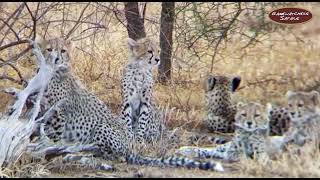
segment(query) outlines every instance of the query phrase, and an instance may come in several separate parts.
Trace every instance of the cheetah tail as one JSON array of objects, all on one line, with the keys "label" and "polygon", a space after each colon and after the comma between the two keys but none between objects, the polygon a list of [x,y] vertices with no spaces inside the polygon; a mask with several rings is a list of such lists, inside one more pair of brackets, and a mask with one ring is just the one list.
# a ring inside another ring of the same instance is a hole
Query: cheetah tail
[{"label": "cheetah tail", "polygon": [[165,158],[158,158],[144,157],[137,155],[131,154],[129,155],[128,155],[126,159],[128,164],[144,165],[155,166],[159,166],[180,167],[185,167],[190,169],[193,168],[198,168],[204,170],[214,170],[220,172],[224,172],[224,169],[221,164],[222,163],[210,161],[202,162],[184,157],[180,156],[172,156]]}]

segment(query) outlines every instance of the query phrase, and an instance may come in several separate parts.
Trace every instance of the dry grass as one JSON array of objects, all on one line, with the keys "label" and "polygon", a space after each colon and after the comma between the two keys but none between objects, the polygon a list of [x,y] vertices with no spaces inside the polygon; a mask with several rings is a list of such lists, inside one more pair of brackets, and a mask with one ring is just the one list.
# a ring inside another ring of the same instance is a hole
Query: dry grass
[{"label": "dry grass", "polygon": [[224,163],[225,173],[220,173],[209,171],[204,171],[195,169],[173,168],[163,168],[128,165],[125,163],[105,162],[113,165],[114,169],[113,171],[103,171],[91,169],[90,167],[84,167],[76,163],[69,163],[65,164],[61,162],[61,157],[49,162],[33,162],[31,163],[27,161],[23,164],[16,165],[9,170],[0,171],[0,175],[3,175],[11,177],[158,177],[162,178],[167,177],[194,177],[230,177],[234,178],[245,177],[289,177],[293,178],[310,177],[319,177],[320,173],[319,169],[320,165],[320,158],[319,151],[314,152],[314,146],[305,146],[301,155],[295,155],[291,152],[284,153],[276,160],[272,160],[264,162],[260,162],[249,159],[243,159],[239,162],[230,164]]},{"label": "dry grass", "polygon": [[[293,29],[296,35],[302,37],[304,42],[297,41],[292,35],[286,37],[286,31],[282,33],[286,41],[278,41],[280,34],[269,34],[270,38],[261,44],[242,50],[240,49],[241,41],[229,45],[221,51],[221,56],[214,65],[214,74],[240,75],[242,79],[241,87],[236,94],[235,101],[258,101],[263,103],[270,102],[281,104],[285,103],[283,96],[288,89],[301,89],[319,79],[320,38],[318,34],[320,13],[320,5],[311,6],[306,3],[300,5],[313,13],[313,19],[305,24],[295,25]],[[9,176],[28,177],[78,177],[86,175],[113,177],[238,177],[319,177],[320,157],[319,153],[314,155],[308,154],[299,157],[285,156],[264,166],[248,159],[236,164],[230,164],[230,171],[224,173],[206,172],[198,170],[194,170],[129,166],[125,164],[115,164],[117,171],[113,172],[101,172],[63,165],[61,161],[47,162],[32,162],[26,157],[26,162],[0,172],[0,176],[4,174]],[[75,47],[71,53],[73,70],[85,87],[96,94],[109,105],[114,113],[118,114],[121,101],[119,86],[122,70],[127,58],[127,49],[125,40],[127,36],[126,28],[120,26],[110,26],[112,33],[98,36],[94,46],[90,38],[75,42]],[[157,104],[163,107],[166,118],[166,124],[171,128],[180,127],[200,131],[204,107],[203,99],[204,95],[201,85],[202,78],[208,71],[211,59],[205,57],[191,69],[180,60],[198,61],[187,50],[177,47],[173,62],[173,83],[169,86],[156,85],[154,89],[154,97]],[[23,58],[18,65],[25,77],[31,77],[33,70],[33,62]],[[11,99],[8,95],[0,94],[0,110],[3,112]],[[159,3],[155,3],[149,6],[148,13],[152,16],[159,17]],[[146,25],[148,33],[157,38],[157,34],[154,25]],[[18,86],[6,81],[0,81],[0,88]],[[86,49],[89,53],[82,52],[79,48]],[[7,70],[10,75],[15,76],[14,72]],[[5,70],[0,69],[0,74]],[[189,80],[192,83],[184,83]]]}]

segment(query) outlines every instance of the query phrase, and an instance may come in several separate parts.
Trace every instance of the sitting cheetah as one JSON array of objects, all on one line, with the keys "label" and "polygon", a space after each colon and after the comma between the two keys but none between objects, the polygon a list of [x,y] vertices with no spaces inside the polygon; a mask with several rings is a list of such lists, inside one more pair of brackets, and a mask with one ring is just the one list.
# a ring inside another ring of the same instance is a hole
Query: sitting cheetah
[{"label": "sitting cheetah", "polygon": [[275,136],[284,135],[284,133],[288,131],[290,124],[291,119],[289,109],[286,107],[275,107],[270,104],[270,110],[268,111],[268,115],[270,122],[270,134],[271,136]]},{"label": "sitting cheetah", "polygon": [[[45,90],[43,99],[41,103],[42,106],[41,115],[59,102],[66,99],[72,99],[73,92],[76,91],[75,87],[79,87],[77,93],[86,95],[79,99],[77,103],[79,103],[75,108],[79,108],[77,112],[84,111],[79,102],[87,102],[86,111],[91,112],[96,112],[96,117],[99,114],[105,116],[104,120],[109,120],[114,118],[110,110],[105,106],[103,102],[96,98],[96,96],[88,92],[75,77],[72,73],[70,69],[70,56],[68,52],[71,50],[71,42],[67,40],[63,40],[62,38],[53,38],[55,39],[43,40],[39,40],[39,44],[44,56],[48,61],[53,63],[53,66],[59,66],[64,65],[65,68],[59,68],[54,75]],[[70,139],[76,138],[74,139],[80,138],[89,134],[91,130],[89,128],[95,125],[97,117],[92,118],[82,117],[75,118],[75,120],[70,122],[72,125],[73,130],[76,129],[84,128],[83,130],[75,134],[68,132],[65,132],[66,124],[65,125],[66,114],[57,111],[56,114],[52,114],[49,120],[45,121],[44,132],[49,138],[55,142],[60,140],[62,134],[67,133]],[[89,125],[90,121],[93,125],[86,127],[83,125]],[[80,120],[83,120],[82,124],[78,124]],[[70,114],[71,116],[76,114]]]},{"label": "sitting cheetah", "polygon": [[290,124],[291,118],[289,109],[286,107],[281,107],[273,106],[269,103],[268,113],[268,117],[270,121],[270,135],[273,136],[279,136],[283,135],[288,131]]},{"label": "sitting cheetah", "polygon": [[274,152],[269,152],[269,146],[279,146],[279,148],[274,150],[280,151],[279,139],[270,139],[268,134],[269,130],[268,121],[267,115],[262,105],[258,103],[251,102],[247,103],[243,103],[239,102],[237,106],[237,112],[235,116],[235,133],[232,141],[225,143],[227,144],[220,145],[214,148],[195,148],[183,147],[177,152],[184,154],[196,153],[196,156],[201,157],[210,158],[208,157],[219,158],[229,161],[237,161],[241,155],[252,158],[257,157],[267,156]]},{"label": "sitting cheetah", "polygon": [[[86,149],[95,149],[94,156],[102,156],[103,158],[112,160],[125,158],[127,163],[143,165],[168,166],[198,168],[207,170],[211,169],[219,171],[223,171],[221,164],[213,162],[202,162],[181,157],[172,156],[167,158],[152,158],[135,155],[132,148],[132,136],[127,126],[127,122],[120,118],[116,119],[111,113],[108,107],[94,95],[86,90],[75,78],[69,67],[56,72],[48,86],[46,93],[45,100],[48,105],[48,109],[41,119],[42,125],[41,132],[47,137],[63,144],[68,143],[86,145],[92,147]],[[55,39],[50,41],[46,41],[43,52],[46,58],[53,58],[57,64],[60,63],[69,62],[69,57],[68,53],[69,49],[66,48],[65,43],[62,39]],[[149,59],[154,61],[154,56]]]},{"label": "sitting cheetah", "polygon": [[124,68],[121,84],[121,92],[123,99],[121,115],[120,116],[128,123],[128,128],[132,129],[133,134],[138,142],[146,141],[150,142],[158,138],[159,134],[163,127],[159,116],[157,116],[157,110],[153,102],[152,90],[153,86],[152,68],[158,66],[160,62],[158,51],[156,46],[150,38],[143,38],[136,41],[130,38],[128,40],[128,44],[130,51],[129,63]]},{"label": "sitting cheetah", "polygon": [[319,140],[320,136],[319,132],[320,126],[320,96],[319,92],[315,91],[307,92],[303,92],[299,91],[297,92],[287,91],[287,99],[289,111],[293,113],[290,114],[292,117],[289,130],[285,135],[285,143],[292,143],[301,146],[310,141],[317,143],[315,144],[320,144]]},{"label": "sitting cheetah", "polygon": [[207,111],[204,120],[204,125],[212,132],[230,133],[234,132],[234,118],[236,111],[236,109],[231,100],[232,93],[236,91],[240,84],[242,78],[238,77],[229,78],[225,76],[217,76],[209,75],[204,82],[205,95],[206,111]]}]

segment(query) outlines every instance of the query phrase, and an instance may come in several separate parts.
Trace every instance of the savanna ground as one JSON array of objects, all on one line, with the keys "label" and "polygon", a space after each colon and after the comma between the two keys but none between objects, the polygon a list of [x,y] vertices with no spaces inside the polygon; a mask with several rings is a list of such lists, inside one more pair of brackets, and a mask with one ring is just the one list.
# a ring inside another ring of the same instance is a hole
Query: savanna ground
[{"label": "savanna ground", "polygon": [[[248,42],[241,36],[234,36],[220,46],[218,54],[213,58],[214,46],[201,38],[188,49],[183,42],[182,31],[174,31],[172,82],[166,86],[156,83],[154,90],[154,99],[159,106],[163,107],[168,128],[182,127],[186,130],[202,131],[201,122],[204,112],[204,92],[201,84],[204,76],[208,74],[239,75],[242,79],[240,87],[236,93],[235,101],[257,101],[263,104],[270,102],[283,106],[285,102],[284,96],[287,90],[303,90],[320,89],[320,78],[319,73],[320,63],[320,3],[298,3],[293,6],[304,8],[312,12],[313,17],[308,23],[293,25],[282,25],[273,23],[266,17],[266,21],[274,27],[280,29],[257,36],[258,42],[251,44],[245,48],[241,48]],[[0,174],[18,177],[79,177],[83,176],[118,177],[320,177],[320,155],[307,152],[297,158],[286,154],[277,160],[264,164],[260,164],[252,160],[245,160],[234,164],[223,163],[228,172],[220,173],[196,170],[148,167],[141,167],[123,164],[114,164],[116,170],[112,172],[99,172],[74,165],[63,164],[59,158],[50,162],[30,162],[27,157],[25,162],[4,170]],[[72,65],[74,73],[87,89],[93,92],[111,107],[113,113],[118,114],[121,102],[120,89],[120,82],[122,69],[127,59],[127,49],[126,40],[128,36],[126,28],[117,19],[110,15],[111,18],[100,23],[108,23],[107,30],[87,38],[83,38],[86,34],[81,33],[88,27],[84,24],[77,28],[73,34]],[[157,40],[159,36],[159,23],[156,23],[160,16],[161,3],[149,3],[146,12],[148,19],[145,24],[147,34]],[[34,60],[27,53],[15,63],[25,78],[30,79],[34,73]],[[4,112],[12,100],[10,96],[0,93],[0,111]],[[79,16],[83,5],[77,4],[66,10],[73,13],[67,13],[70,18]],[[255,26],[255,17],[248,17],[240,16],[244,22],[243,26]],[[7,80],[0,80],[0,88],[13,87],[22,87],[12,82]],[[15,10],[18,5],[14,3],[4,3],[2,7],[6,12]],[[0,74],[5,73],[13,77],[17,77],[16,72],[9,68],[0,67]],[[63,27],[58,30],[54,28],[48,30],[49,36],[57,36],[61,35],[60,29],[66,29],[71,27]],[[4,59],[23,46],[0,52],[0,54]],[[47,14],[46,18],[59,19],[61,15],[52,11]],[[184,22],[184,16],[176,19],[176,26],[183,24],[190,24],[190,22]],[[7,38],[6,43],[10,40],[13,36]],[[5,16],[2,11],[0,17]],[[266,8],[269,13],[271,8]],[[41,26],[39,31],[44,31]]]}]

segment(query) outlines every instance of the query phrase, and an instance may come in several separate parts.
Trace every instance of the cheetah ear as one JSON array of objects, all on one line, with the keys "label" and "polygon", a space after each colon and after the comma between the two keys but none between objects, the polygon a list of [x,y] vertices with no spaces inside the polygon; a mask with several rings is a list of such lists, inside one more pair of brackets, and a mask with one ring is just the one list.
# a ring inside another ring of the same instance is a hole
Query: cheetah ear
[{"label": "cheetah ear", "polygon": [[268,114],[272,111],[273,107],[271,103],[267,103],[266,106],[267,112]]},{"label": "cheetah ear", "polygon": [[315,106],[316,105],[320,105],[320,96],[319,92],[315,91],[311,91],[310,93],[311,99]]},{"label": "cheetah ear", "polygon": [[241,81],[241,77],[239,76],[237,76],[233,78],[232,81],[232,90],[231,88],[232,92],[236,92],[235,91],[239,86]]},{"label": "cheetah ear", "polygon": [[206,92],[211,91],[214,87],[216,83],[216,79],[213,77],[215,76],[209,75],[206,79],[204,83],[204,88]]},{"label": "cheetah ear", "polygon": [[266,111],[268,118],[268,120],[271,120],[269,118],[271,115],[271,114],[273,107],[271,103],[267,103],[266,106]]},{"label": "cheetah ear", "polygon": [[240,102],[237,103],[237,110],[241,109],[244,105],[244,103],[240,101]]},{"label": "cheetah ear", "polygon": [[286,97],[288,98],[294,95],[296,93],[290,90],[288,92],[287,90]]},{"label": "cheetah ear", "polygon": [[65,44],[68,50],[71,50],[72,48],[73,43],[72,42],[70,39],[66,39],[68,40],[65,40]]}]

